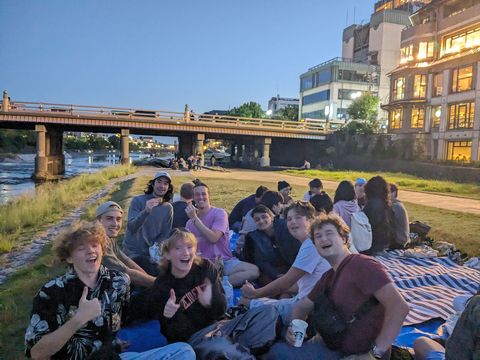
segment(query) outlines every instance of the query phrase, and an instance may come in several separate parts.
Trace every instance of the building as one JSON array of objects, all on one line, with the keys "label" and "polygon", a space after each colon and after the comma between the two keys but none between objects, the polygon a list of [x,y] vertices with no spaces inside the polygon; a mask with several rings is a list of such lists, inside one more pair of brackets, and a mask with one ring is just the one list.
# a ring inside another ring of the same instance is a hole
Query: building
[{"label": "building", "polygon": [[[387,104],[390,87],[387,74],[399,64],[401,32],[410,22],[410,10],[429,1],[389,0],[375,3],[375,12],[371,15],[370,22],[362,25],[354,24],[343,30],[342,58],[334,59],[310,69],[300,76],[300,96],[301,100],[299,114],[301,118],[308,118],[327,119],[324,108],[328,106],[328,119],[348,119],[346,113],[347,108],[356,97],[366,91],[371,91],[380,98],[380,104]],[[380,109],[378,118],[386,128],[388,113]],[[333,71],[337,67],[342,73],[327,75],[327,66]],[[312,79],[308,78],[318,72],[322,67],[322,74]],[[350,74],[356,74],[352,77],[343,76],[346,71]],[[311,101],[316,101],[315,107]],[[324,98],[328,95],[328,99]]]},{"label": "building", "polygon": [[308,118],[312,119],[331,120],[343,120],[347,119],[347,109],[354,99],[358,97],[364,92],[378,93],[378,79],[379,70],[378,66],[361,63],[356,63],[347,59],[335,58],[311,68],[305,73],[300,76],[300,118],[304,119]]},{"label": "building", "polygon": [[299,99],[297,98],[289,98],[281,97],[277,93],[277,96],[270,99],[268,103],[268,108],[269,114],[273,116],[277,114],[278,111],[287,107],[288,106],[293,106],[298,107],[299,105]]},{"label": "building", "polygon": [[421,149],[425,158],[442,160],[479,161],[480,97],[480,0],[435,0],[411,16],[412,24],[401,33],[401,52],[400,65],[390,73],[391,80],[390,99],[388,105],[383,107],[389,111],[389,131],[398,139],[409,139],[414,142],[416,147]]}]

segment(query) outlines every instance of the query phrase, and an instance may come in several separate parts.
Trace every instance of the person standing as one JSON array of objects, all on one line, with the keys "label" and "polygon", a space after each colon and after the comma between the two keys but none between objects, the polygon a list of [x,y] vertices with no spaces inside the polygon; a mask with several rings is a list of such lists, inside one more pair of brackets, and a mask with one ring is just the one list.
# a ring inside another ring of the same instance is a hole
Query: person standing
[{"label": "person standing", "polygon": [[173,209],[170,201],[173,196],[173,187],[171,183],[171,178],[168,172],[162,171],[155,174],[154,178],[149,181],[145,194],[134,197],[131,202],[128,213],[128,219],[123,246],[124,252],[149,273],[154,275],[155,271],[151,264],[150,259],[149,249],[152,245],[160,243],[167,238],[172,227],[173,215]]}]

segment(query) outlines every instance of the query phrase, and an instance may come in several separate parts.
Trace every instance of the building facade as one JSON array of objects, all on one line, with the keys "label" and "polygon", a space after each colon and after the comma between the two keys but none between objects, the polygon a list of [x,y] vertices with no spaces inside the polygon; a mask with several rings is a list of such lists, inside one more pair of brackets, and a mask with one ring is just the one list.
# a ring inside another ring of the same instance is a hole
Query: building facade
[{"label": "building facade", "polygon": [[273,116],[277,114],[279,110],[286,108],[288,106],[299,106],[299,99],[297,98],[289,98],[281,97],[277,93],[277,96],[270,99],[268,103],[268,110],[272,113],[269,115]]},{"label": "building facade", "polygon": [[411,16],[412,25],[402,32],[400,65],[390,73],[391,83],[389,104],[383,108],[389,111],[389,122],[388,131],[398,138],[406,138],[416,142],[416,146],[421,148],[425,157],[431,159],[465,161],[479,161],[480,97],[480,0],[434,0],[429,4]]}]

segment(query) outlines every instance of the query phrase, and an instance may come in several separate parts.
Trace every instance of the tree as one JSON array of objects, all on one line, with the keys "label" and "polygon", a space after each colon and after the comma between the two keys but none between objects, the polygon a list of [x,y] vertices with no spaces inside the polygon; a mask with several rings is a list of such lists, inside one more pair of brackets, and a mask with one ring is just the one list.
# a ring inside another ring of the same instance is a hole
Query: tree
[{"label": "tree", "polygon": [[298,121],[298,117],[299,107],[298,105],[288,105],[284,108],[280,109],[274,117],[275,119],[286,120],[294,121]]},{"label": "tree", "polygon": [[[353,120],[357,120],[358,123],[363,123],[363,126],[354,125],[353,128],[357,128],[364,133],[376,133],[379,131],[380,125],[377,120],[378,112],[379,98],[368,92],[363,94],[352,102],[352,104],[348,107],[347,111],[349,115]],[[349,130],[353,130],[351,126]]]},{"label": "tree", "polygon": [[261,105],[255,102],[251,101],[252,102],[245,103],[238,107],[239,108],[235,107],[227,113],[229,114],[227,115],[234,116],[244,117],[255,118],[265,118],[265,112],[262,110]]}]

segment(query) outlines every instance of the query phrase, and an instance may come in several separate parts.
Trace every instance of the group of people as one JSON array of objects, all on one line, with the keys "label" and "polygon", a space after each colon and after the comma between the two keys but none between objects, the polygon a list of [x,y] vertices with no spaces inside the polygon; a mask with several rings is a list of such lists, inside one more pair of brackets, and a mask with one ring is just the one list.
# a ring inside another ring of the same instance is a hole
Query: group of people
[{"label": "group of people", "polygon": [[[211,188],[199,180],[183,184],[176,202],[170,173],[161,170],[148,183],[144,194],[133,198],[129,207],[122,250],[116,240],[122,227],[124,212],[119,204],[109,200],[97,207],[95,223],[81,222],[56,238],[53,249],[59,260],[69,265],[70,271],[44,285],[34,298],[31,318],[25,337],[27,356],[36,359],[50,358],[55,359],[194,359],[197,349],[191,340],[200,332],[223,318],[228,307],[221,277],[226,276],[233,286],[241,288],[240,304],[247,309],[245,315],[255,312],[272,315],[278,324],[277,341],[262,348],[261,359],[339,359],[346,356],[356,356],[360,359],[389,359],[391,346],[399,332],[408,311],[408,306],[383,267],[369,254],[351,254],[348,220],[356,211],[365,211],[372,225],[374,253],[392,247],[397,230],[386,230],[385,225],[392,226],[395,213],[390,192],[397,190],[380,177],[340,183],[332,202],[319,179],[312,180],[302,202],[291,198],[291,185],[281,180],[275,192],[261,185],[255,193],[240,201],[230,213],[210,203]],[[128,345],[115,336],[121,327],[152,319],[160,321],[160,330],[169,345],[140,352],[128,352]],[[290,325],[293,319],[308,320],[312,337],[300,347],[294,347],[295,336]],[[323,325],[325,318],[332,317],[343,321],[344,329],[338,333]],[[230,248],[230,228],[240,234],[233,254]],[[260,317],[254,315],[248,325],[254,334]],[[428,354],[428,343],[419,344],[421,354]],[[260,332],[265,326],[258,326]]]}]

